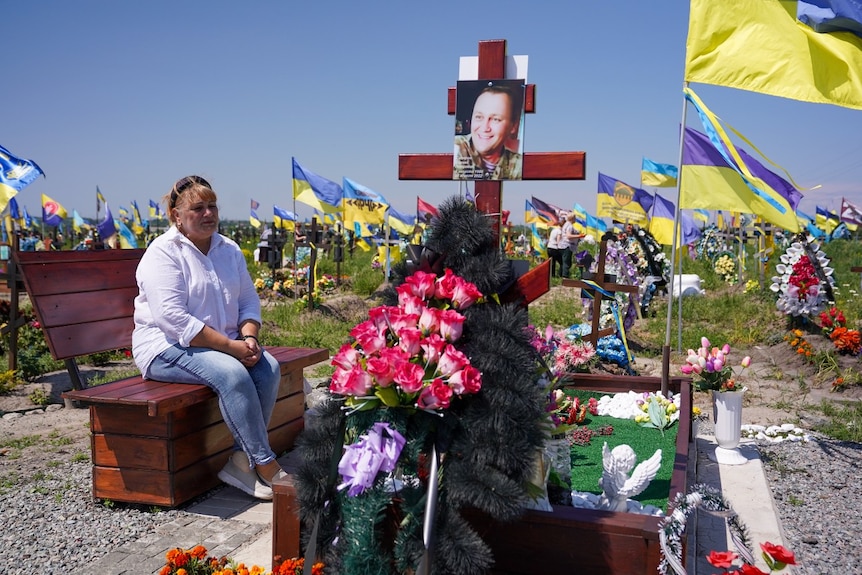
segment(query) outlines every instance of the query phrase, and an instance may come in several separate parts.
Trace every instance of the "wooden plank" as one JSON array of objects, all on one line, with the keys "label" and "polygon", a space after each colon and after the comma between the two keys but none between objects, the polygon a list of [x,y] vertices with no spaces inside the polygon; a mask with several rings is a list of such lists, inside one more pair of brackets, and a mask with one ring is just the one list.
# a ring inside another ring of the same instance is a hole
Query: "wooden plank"
[{"label": "wooden plank", "polygon": [[501,296],[501,300],[505,303],[521,300],[525,306],[547,293],[550,289],[550,284],[551,260],[546,260],[525,274],[518,278],[514,286]]},{"label": "wooden plank", "polygon": [[105,289],[93,292],[92,291],[45,295],[34,299],[34,304],[39,310],[38,316],[40,323],[45,329],[61,326],[76,324],[87,324],[98,321],[127,317],[133,314],[134,300],[138,293],[138,286],[128,286],[112,289]]},{"label": "wooden plank", "polygon": [[[583,180],[586,176],[586,152],[525,152],[523,157],[522,180]],[[453,153],[416,154],[399,154],[398,163],[398,179],[403,180],[452,180],[453,170]]]},{"label": "wooden plank", "polygon": [[[533,113],[536,111],[535,104],[535,84],[525,84],[525,96],[524,109],[525,113]],[[456,114],[457,108],[457,87],[449,87],[447,90],[447,111],[448,115],[452,115]]]},{"label": "wooden plank", "polygon": [[273,564],[277,561],[300,556],[300,533],[299,502],[293,476],[289,474],[287,477],[273,482],[272,535],[272,548]]},{"label": "wooden plank", "polygon": [[79,324],[62,326],[44,330],[49,348],[53,357],[58,360],[87,355],[93,353],[131,347],[134,324],[133,317],[131,315],[108,320],[90,322],[86,325]]},{"label": "wooden plank", "polygon": [[140,249],[126,250],[70,251],[42,252],[13,252],[13,256],[22,273],[27,292],[32,296],[36,296],[83,291],[96,291],[114,287],[135,285],[135,270],[144,250]]}]

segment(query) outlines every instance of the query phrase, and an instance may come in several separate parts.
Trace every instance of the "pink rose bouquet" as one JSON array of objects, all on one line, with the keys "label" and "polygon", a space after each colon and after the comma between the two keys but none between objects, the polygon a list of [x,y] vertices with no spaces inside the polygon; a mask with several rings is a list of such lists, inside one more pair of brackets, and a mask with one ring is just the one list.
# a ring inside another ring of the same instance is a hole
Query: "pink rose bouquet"
[{"label": "pink rose bouquet", "polygon": [[481,373],[471,365],[469,359],[453,345],[461,337],[465,318],[461,312],[484,297],[475,286],[447,269],[442,277],[420,271],[407,278],[397,289],[398,306],[380,306],[369,311],[369,319],[359,324],[350,333],[353,343],[343,345],[331,361],[335,369],[330,386],[330,392],[346,397],[346,405],[354,410],[367,410],[382,406],[413,408],[432,412],[448,408],[455,397],[479,392],[482,385]]}]

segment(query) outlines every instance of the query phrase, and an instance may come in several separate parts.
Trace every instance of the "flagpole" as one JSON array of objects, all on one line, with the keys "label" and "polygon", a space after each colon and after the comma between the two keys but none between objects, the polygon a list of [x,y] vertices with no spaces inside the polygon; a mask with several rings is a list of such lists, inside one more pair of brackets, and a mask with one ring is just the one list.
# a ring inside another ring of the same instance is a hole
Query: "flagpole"
[{"label": "flagpole", "polygon": [[[679,136],[679,143],[677,189],[677,195],[675,208],[674,227],[671,246],[671,261],[668,291],[668,305],[665,340],[662,356],[662,373],[661,390],[664,396],[667,396],[669,385],[671,325],[672,319],[674,276],[674,267],[677,255],[676,244],[676,238],[679,232],[681,213],[680,203],[681,193],[682,168],[685,130],[687,111],[687,101],[684,96]],[[682,319],[681,296],[680,292],[679,301],[679,339],[678,348],[682,348],[681,323]],[[684,81],[684,90],[688,83]]]}]

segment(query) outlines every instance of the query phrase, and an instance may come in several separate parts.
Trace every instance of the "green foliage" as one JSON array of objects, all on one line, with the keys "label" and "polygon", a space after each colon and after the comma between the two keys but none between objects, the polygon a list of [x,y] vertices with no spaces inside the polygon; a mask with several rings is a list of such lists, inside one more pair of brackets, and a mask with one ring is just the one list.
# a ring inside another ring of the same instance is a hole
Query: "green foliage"
[{"label": "green foliage", "polygon": [[18,368],[21,375],[25,380],[30,381],[45,373],[62,369],[64,366],[63,362],[55,360],[51,357],[46,341],[41,329],[34,326],[33,322],[28,322],[18,330]]},{"label": "green foliage", "polygon": [[23,383],[16,375],[15,371],[8,370],[0,372],[0,395],[8,393]]},{"label": "green foliage", "polygon": [[380,270],[375,270],[369,267],[357,271],[356,275],[353,278],[353,290],[355,294],[363,297],[367,297],[373,294],[380,287],[384,280],[384,273]]},{"label": "green foliage", "polygon": [[815,426],[815,430],[839,440],[857,442],[862,442],[862,403],[856,402],[841,403],[823,400],[820,405],[821,412],[830,419],[826,422]]},{"label": "green foliage", "polygon": [[347,340],[348,335],[353,326],[318,310],[310,311],[304,308],[297,308],[291,304],[277,304],[264,309],[264,322],[267,327],[262,333],[262,344],[278,346],[325,348],[334,354]]},{"label": "green foliage", "polygon": [[35,405],[44,406],[50,403],[50,395],[42,388],[34,388],[28,396],[29,400]]},{"label": "green foliage", "polygon": [[529,306],[528,312],[531,324],[542,330],[548,325],[565,328],[585,321],[584,309],[580,295],[580,290],[565,288],[550,292]]}]

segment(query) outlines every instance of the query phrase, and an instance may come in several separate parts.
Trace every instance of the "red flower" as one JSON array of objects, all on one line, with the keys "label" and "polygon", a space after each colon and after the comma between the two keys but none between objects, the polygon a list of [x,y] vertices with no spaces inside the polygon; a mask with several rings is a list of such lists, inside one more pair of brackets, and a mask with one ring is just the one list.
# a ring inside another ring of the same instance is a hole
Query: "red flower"
[{"label": "red flower", "polygon": [[738,573],[742,575],[769,575],[763,571],[756,566],[747,564],[743,564],[739,569]]},{"label": "red flower", "polygon": [[738,556],[737,554],[730,551],[719,552],[715,551],[711,551],[709,555],[706,558],[710,564],[718,568],[727,569],[731,567],[733,562]]},{"label": "red flower", "polygon": [[773,560],[778,563],[781,563],[787,565],[796,565],[795,556],[793,552],[780,545],[776,545],[769,542],[759,544],[765,555],[767,555]]},{"label": "red flower", "polygon": [[444,409],[449,407],[453,391],[442,379],[436,378],[431,385],[423,388],[417,401],[417,407],[427,410]]}]

